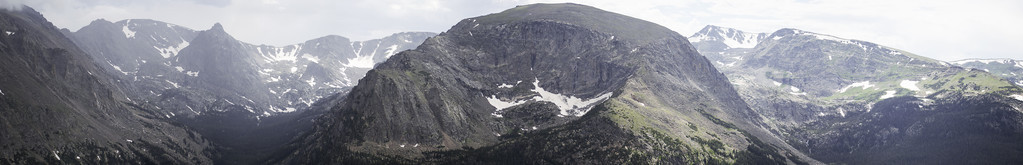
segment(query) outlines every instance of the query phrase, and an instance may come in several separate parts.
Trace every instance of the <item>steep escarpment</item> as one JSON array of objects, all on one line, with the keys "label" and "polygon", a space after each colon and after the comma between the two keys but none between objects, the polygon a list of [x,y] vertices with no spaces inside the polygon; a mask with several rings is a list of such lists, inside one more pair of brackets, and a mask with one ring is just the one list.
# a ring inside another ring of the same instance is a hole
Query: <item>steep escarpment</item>
[{"label": "steep escarpment", "polygon": [[[481,163],[492,162],[553,163],[639,162],[662,163],[703,162],[734,163],[795,163],[809,161],[762,128],[758,115],[752,112],[729,85],[727,80],[680,35],[656,24],[586,6],[571,4],[537,4],[517,7],[498,13],[463,20],[444,33],[429,39],[416,49],[399,53],[370,71],[344,100],[340,100],[318,123],[316,131],[295,144],[301,146],[290,156],[281,160],[288,163],[326,163],[337,162],[360,163],[398,163],[416,161],[440,163]],[[500,158],[507,153],[514,150],[517,154]]]}]

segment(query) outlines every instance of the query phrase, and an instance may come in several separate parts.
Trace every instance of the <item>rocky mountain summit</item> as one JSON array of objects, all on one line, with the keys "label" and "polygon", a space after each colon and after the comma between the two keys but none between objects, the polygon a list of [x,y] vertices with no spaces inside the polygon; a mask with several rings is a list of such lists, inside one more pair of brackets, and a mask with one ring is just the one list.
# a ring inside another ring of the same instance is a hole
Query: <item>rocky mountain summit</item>
[{"label": "rocky mountain summit", "polygon": [[304,137],[293,154],[281,160],[286,163],[408,163],[412,162],[453,163],[632,163],[682,163],[686,162],[784,164],[810,161],[763,128],[758,115],[751,111],[722,75],[679,34],[653,23],[577,4],[535,4],[513,8],[502,12],[462,20],[446,32],[426,40],[419,48],[399,53],[370,71],[349,94],[321,118],[315,132]]}]

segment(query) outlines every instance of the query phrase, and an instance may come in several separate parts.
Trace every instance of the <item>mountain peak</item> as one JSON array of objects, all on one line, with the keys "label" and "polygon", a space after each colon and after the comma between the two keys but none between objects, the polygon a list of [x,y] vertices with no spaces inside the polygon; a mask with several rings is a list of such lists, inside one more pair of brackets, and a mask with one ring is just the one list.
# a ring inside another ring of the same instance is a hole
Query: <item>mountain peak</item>
[{"label": "mountain peak", "polygon": [[667,28],[648,21],[642,20],[584,5],[569,3],[561,3],[559,4],[535,4],[518,6],[501,12],[473,18],[466,19],[461,22],[452,29],[469,30],[482,26],[496,26],[523,23],[524,22],[552,22],[577,26],[616,36],[621,39],[643,42],[664,38],[678,34]]},{"label": "mountain peak", "polygon": [[223,32],[224,31],[222,25],[218,22],[216,23],[211,27],[210,31],[219,31]]},{"label": "mountain peak", "polygon": [[721,50],[722,51],[729,48],[753,48],[769,35],[766,33],[751,33],[731,28],[712,25],[706,25],[703,29],[689,37],[690,42],[705,42],[709,41],[718,42],[728,47]]}]

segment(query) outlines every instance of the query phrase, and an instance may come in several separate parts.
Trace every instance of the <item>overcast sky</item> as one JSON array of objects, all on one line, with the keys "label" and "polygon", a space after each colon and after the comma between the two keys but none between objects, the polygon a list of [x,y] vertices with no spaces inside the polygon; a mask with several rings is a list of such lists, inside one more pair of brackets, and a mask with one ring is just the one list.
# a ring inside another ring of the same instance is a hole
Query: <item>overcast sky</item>
[{"label": "overcast sky", "polygon": [[240,40],[255,44],[288,45],[327,35],[339,35],[358,40],[367,40],[405,31],[443,32],[460,19],[498,12],[518,5],[542,2],[571,2],[588,5],[658,23],[688,37],[708,24],[734,28],[750,32],[772,32],[781,28],[794,28],[846,38],[864,40],[901,49],[941,60],[954,60],[968,58],[1008,58],[1023,59],[1023,53],[1019,49],[1023,48],[1023,1],[1013,0],[869,0],[853,1],[793,0],[602,0],[580,1],[518,0],[0,0],[6,2],[21,2],[38,10],[58,27],[76,30],[96,19],[118,20],[139,18],[159,20],[199,30],[207,29],[217,22],[222,23],[227,31]]}]

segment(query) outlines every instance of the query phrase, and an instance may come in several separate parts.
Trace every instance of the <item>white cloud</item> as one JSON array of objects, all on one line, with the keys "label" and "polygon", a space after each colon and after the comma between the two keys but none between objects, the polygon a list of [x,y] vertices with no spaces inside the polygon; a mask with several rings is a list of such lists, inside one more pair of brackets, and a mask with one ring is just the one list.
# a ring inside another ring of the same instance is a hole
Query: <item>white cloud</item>
[{"label": "white cloud", "polygon": [[425,31],[442,32],[461,19],[497,12],[523,4],[542,2],[571,2],[584,4],[658,23],[687,36],[709,24],[730,27],[752,32],[772,32],[781,28],[795,28],[847,38],[874,42],[942,60],[952,60],[964,58],[995,57],[1022,58],[1023,54],[1011,50],[1023,45],[1023,24],[1023,1],[1003,0],[976,1],[956,0],[908,0],[902,1],[880,0],[848,1],[798,0],[638,0],[632,1],[610,0],[566,1],[538,0],[338,0],[261,0],[257,1],[203,0],[181,1],[159,0],[144,1],[124,0],[48,0],[25,2],[37,9],[58,26],[77,29],[98,18],[114,21],[130,18],[142,18],[155,19],[201,30],[221,21],[227,31],[243,41],[276,45],[292,44],[326,35],[335,34],[361,40],[376,38],[403,31]]}]

